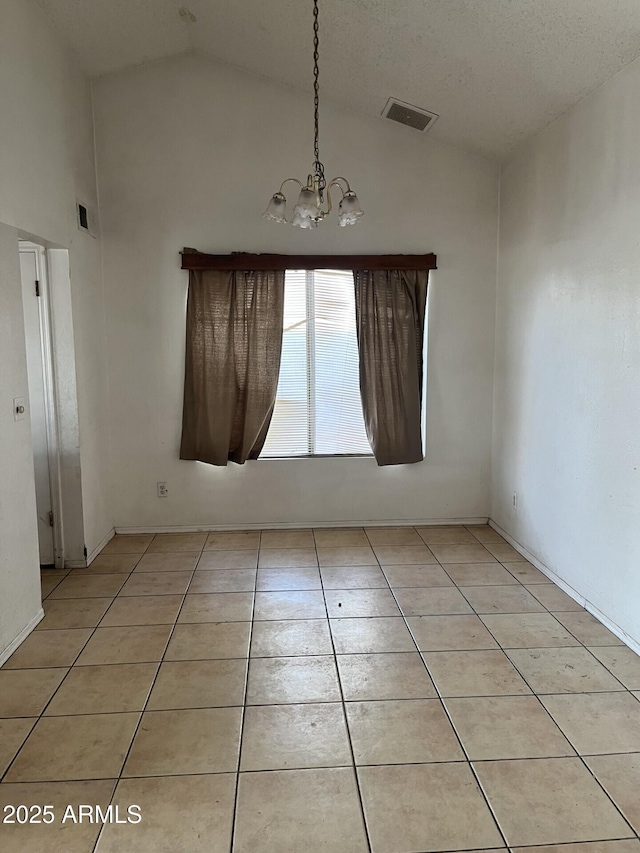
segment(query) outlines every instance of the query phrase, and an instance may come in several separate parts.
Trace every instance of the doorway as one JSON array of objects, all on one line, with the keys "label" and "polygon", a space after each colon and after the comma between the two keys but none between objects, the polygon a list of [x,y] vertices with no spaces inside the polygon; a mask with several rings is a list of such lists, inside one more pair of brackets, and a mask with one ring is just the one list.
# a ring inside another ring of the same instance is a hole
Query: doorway
[{"label": "doorway", "polygon": [[35,479],[40,565],[62,567],[64,563],[60,510],[60,478],[56,400],[56,389],[53,360],[51,310],[46,249],[37,244],[21,240],[19,247],[24,319],[29,399]]}]

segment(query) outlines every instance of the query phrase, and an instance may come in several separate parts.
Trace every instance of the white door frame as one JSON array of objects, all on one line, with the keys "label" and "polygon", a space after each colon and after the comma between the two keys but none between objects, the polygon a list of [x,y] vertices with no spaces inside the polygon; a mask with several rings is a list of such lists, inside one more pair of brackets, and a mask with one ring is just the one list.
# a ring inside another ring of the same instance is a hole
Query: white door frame
[{"label": "white door frame", "polygon": [[51,504],[53,515],[53,531],[54,563],[56,568],[62,568],[64,564],[64,536],[62,512],[61,469],[56,380],[54,361],[54,334],[49,287],[48,262],[46,249],[41,245],[28,241],[19,241],[19,252],[35,253],[39,292],[38,302],[41,336],[41,347],[43,363],[44,399],[51,496]]}]

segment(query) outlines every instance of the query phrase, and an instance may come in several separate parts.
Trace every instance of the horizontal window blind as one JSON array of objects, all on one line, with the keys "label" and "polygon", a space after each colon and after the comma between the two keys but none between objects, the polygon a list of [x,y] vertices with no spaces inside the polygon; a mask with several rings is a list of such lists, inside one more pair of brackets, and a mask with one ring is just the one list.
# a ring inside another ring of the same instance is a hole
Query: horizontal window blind
[{"label": "horizontal window blind", "polygon": [[307,313],[307,271],[286,271],[285,276],[284,327],[280,370],[275,407],[266,441],[260,457],[308,455],[310,422],[309,403],[309,374],[310,366],[308,340],[309,323]]},{"label": "horizontal window blind", "polygon": [[351,271],[286,271],[283,347],[276,403],[269,431],[261,457],[283,457],[292,456],[372,454],[364,426],[360,396],[353,277]]}]

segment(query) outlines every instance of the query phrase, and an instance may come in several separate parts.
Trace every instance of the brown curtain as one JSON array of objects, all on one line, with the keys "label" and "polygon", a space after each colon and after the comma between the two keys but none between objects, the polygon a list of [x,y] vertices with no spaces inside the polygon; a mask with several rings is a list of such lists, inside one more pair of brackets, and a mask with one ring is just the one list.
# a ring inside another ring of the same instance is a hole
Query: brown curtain
[{"label": "brown curtain", "polygon": [[423,458],[421,436],[421,423],[424,325],[428,277],[428,271],[354,271],[357,334],[359,353],[360,387],[365,426],[376,461],[380,466],[420,462]]},{"label": "brown curtain", "polygon": [[284,294],[284,271],[268,272],[207,271],[190,271],[187,313],[186,354],[182,437],[180,458],[225,466],[229,460],[240,463],[257,458],[265,441],[275,403],[282,346]]}]

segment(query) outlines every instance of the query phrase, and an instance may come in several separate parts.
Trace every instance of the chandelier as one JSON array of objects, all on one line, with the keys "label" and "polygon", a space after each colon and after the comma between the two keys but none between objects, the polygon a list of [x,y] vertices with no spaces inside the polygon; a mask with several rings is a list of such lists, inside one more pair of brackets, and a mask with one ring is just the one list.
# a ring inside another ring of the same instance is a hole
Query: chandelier
[{"label": "chandelier", "polygon": [[[344,177],[335,177],[327,184],[322,163],[319,158],[319,49],[318,0],[314,0],[313,5],[314,22],[313,26],[314,36],[314,151],[315,159],[312,166],[312,172],[308,175],[306,185],[296,178],[288,178],[283,181],[278,192],[273,195],[264,214],[266,218],[279,223],[287,223],[286,212],[287,200],[282,191],[287,182],[297,183],[301,189],[293,212],[292,225],[302,228],[315,228],[332,210],[331,189],[338,188],[342,194],[339,204],[338,222],[342,226],[355,224],[364,214],[356,194]],[[326,194],[326,208],[323,209]]]}]

